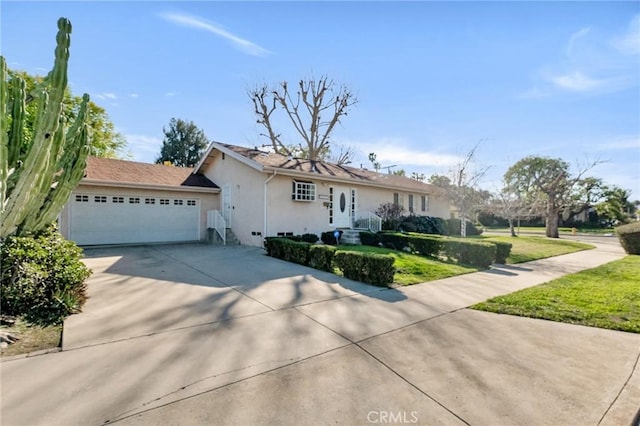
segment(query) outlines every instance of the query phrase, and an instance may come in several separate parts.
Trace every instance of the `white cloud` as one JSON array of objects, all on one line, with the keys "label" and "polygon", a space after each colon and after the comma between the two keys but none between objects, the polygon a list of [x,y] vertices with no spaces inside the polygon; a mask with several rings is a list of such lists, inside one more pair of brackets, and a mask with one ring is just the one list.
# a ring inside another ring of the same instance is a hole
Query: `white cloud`
[{"label": "white cloud", "polygon": [[130,98],[134,98],[134,99],[139,97],[140,96],[136,93],[130,93],[129,96]]},{"label": "white cloud", "polygon": [[591,91],[602,88],[610,83],[607,79],[600,79],[600,80],[591,78],[578,71],[574,71],[573,73],[552,77],[551,81],[559,88],[571,91],[582,92]]},{"label": "white cloud", "polygon": [[576,32],[571,35],[569,41],[567,45],[566,52],[567,55],[571,55],[572,52],[576,43],[580,39],[584,37],[591,31],[591,27],[585,27]]},{"label": "white cloud", "polygon": [[114,100],[118,98],[117,97],[116,94],[107,92],[108,93],[103,93],[103,96],[108,99]]},{"label": "white cloud", "polygon": [[629,25],[627,32],[622,36],[614,38],[611,43],[614,48],[619,52],[625,55],[640,55],[640,14],[634,16]]},{"label": "white cloud", "polygon": [[341,142],[343,145],[352,146],[363,153],[364,158],[368,158],[368,154],[372,152],[376,152],[377,160],[384,166],[389,166],[393,165],[402,166],[429,167],[450,167],[459,163],[461,159],[459,156],[416,149],[408,146],[404,140],[396,138],[382,138],[372,142]]},{"label": "white cloud", "polygon": [[270,51],[262,47],[257,44],[233,34],[225,30],[219,26],[213,24],[206,21],[201,18],[182,14],[172,13],[168,13],[160,15],[165,19],[174,23],[192,28],[204,30],[230,41],[234,46],[245,53],[253,56],[264,57],[271,53]]},{"label": "white cloud", "polygon": [[161,139],[156,137],[136,134],[125,134],[125,139],[126,137],[128,147],[134,160],[144,162],[153,162],[155,158],[160,152],[162,141]]},{"label": "white cloud", "polygon": [[177,92],[168,92],[163,96],[168,97],[173,97],[177,95],[179,93]]},{"label": "white cloud", "polygon": [[633,149],[640,150],[640,136],[634,135],[629,136],[622,136],[610,138],[610,139],[603,142],[597,144],[597,148],[602,151],[622,150]]}]

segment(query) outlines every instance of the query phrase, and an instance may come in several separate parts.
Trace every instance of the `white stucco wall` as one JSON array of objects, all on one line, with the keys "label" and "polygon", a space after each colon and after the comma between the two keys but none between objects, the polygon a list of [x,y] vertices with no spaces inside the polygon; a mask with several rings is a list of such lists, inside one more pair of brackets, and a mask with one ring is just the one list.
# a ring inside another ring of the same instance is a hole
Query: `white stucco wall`
[{"label": "white stucco wall", "polygon": [[[89,185],[81,183],[72,193],[70,200],[74,199],[75,194],[91,194],[111,196],[146,196],[160,198],[164,197],[169,198],[174,198],[195,199],[199,200],[200,210],[200,240],[206,240],[207,236],[207,211],[219,209],[219,194],[187,191],[172,191],[152,189],[126,188],[105,186]],[[66,238],[70,238],[70,217],[69,202],[64,207],[59,217],[59,225],[61,234]]]}]

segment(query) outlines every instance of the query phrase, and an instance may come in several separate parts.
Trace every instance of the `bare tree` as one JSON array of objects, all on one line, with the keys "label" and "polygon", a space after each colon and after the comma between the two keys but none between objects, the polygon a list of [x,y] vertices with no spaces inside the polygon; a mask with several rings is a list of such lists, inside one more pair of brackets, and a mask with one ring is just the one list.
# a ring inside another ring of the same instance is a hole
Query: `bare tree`
[{"label": "bare tree", "polygon": [[[266,132],[259,134],[269,139],[275,151],[286,155],[297,156],[311,160],[325,160],[330,154],[330,136],[335,127],[339,123],[342,116],[346,116],[350,107],[357,103],[357,98],[349,87],[337,84],[328,77],[324,76],[318,79],[299,80],[295,94],[291,93],[289,85],[286,81],[278,84],[274,89],[270,88],[266,85],[250,90],[248,94],[254,104],[254,111],[257,117],[257,122],[265,128]],[[283,110],[303,143],[288,145],[282,141],[282,134],[274,128],[274,112],[279,109]],[[343,152],[337,158],[340,164],[346,164],[352,156],[352,151]]]},{"label": "bare tree", "polygon": [[465,156],[460,162],[453,167],[450,171],[451,178],[440,175],[434,175],[430,177],[429,183],[440,187],[445,190],[452,204],[459,209],[461,222],[460,236],[466,237],[466,223],[467,215],[473,211],[483,200],[487,195],[485,191],[477,190],[479,181],[486,173],[489,167],[476,168],[475,163],[475,155],[480,143],[479,141]]},{"label": "bare tree", "polygon": [[494,194],[489,202],[485,207],[484,211],[507,220],[509,224],[510,232],[512,237],[516,237],[515,226],[516,220],[519,224],[519,219],[528,219],[535,216],[535,207],[530,205],[523,200],[518,193],[512,191],[505,185],[502,190]]}]

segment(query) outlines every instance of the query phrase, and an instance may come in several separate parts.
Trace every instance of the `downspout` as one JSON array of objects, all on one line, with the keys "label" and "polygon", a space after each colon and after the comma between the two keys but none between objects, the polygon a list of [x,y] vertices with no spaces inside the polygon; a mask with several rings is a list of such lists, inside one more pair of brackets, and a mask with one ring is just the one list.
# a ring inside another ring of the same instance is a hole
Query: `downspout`
[{"label": "downspout", "polygon": [[274,170],[272,175],[267,178],[264,183],[264,219],[263,234],[263,238],[266,238],[268,235],[268,184],[277,174],[277,170]]}]

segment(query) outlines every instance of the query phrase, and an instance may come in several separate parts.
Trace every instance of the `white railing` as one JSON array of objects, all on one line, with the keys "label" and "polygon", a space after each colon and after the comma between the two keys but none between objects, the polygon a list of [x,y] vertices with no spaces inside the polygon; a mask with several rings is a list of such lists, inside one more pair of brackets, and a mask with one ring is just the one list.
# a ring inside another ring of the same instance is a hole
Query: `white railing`
[{"label": "white railing", "polygon": [[226,221],[218,210],[208,210],[207,213],[207,227],[215,230],[222,240],[224,246],[226,243]]},{"label": "white railing", "polygon": [[353,229],[366,229],[372,232],[377,232],[381,231],[382,225],[382,219],[378,216],[372,212],[368,212],[367,216],[353,221],[352,226]]}]

